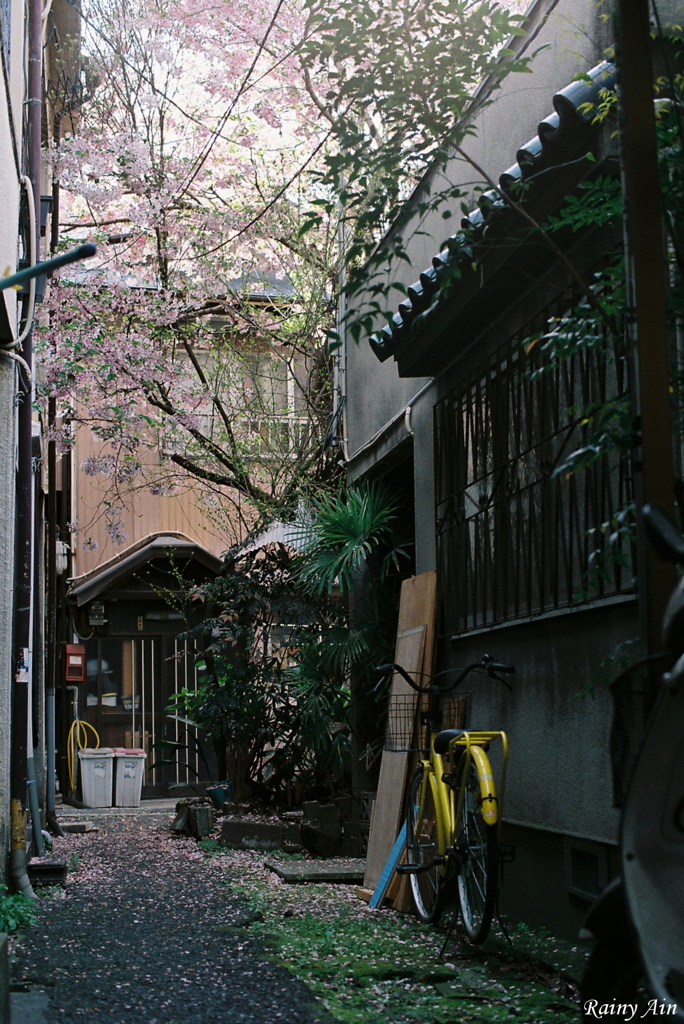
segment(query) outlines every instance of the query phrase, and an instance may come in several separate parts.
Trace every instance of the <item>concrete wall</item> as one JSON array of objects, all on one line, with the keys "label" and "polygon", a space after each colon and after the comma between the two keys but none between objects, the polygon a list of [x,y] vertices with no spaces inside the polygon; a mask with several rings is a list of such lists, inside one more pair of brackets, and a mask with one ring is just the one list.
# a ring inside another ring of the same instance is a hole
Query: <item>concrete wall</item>
[{"label": "concrete wall", "polygon": [[[500,893],[500,910],[512,921],[522,921],[533,927],[548,929],[572,942],[576,942],[591,903],[591,898],[571,891],[568,885],[568,856],[574,842],[572,838],[550,831],[534,830],[506,824],[502,831],[502,842],[511,843],[515,849],[515,861],[504,866],[504,881]],[[618,869],[618,849],[614,844],[589,843],[585,845],[603,863],[606,877],[615,877]]]}]

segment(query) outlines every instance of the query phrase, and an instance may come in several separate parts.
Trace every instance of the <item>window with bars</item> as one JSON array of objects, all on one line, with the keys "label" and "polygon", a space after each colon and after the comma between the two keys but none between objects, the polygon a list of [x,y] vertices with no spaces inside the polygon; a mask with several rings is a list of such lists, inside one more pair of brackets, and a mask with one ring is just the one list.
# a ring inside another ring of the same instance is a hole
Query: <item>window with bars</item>
[{"label": "window with bars", "polygon": [[544,357],[539,346],[526,346],[524,341],[547,330],[555,311],[548,310],[507,343],[435,407],[437,531],[445,630],[452,635],[633,590],[633,549],[628,533],[617,535],[610,525],[616,515],[633,502],[629,459],[617,452],[605,454],[589,467],[574,474],[555,473],[571,453],[588,443],[592,413],[627,392],[627,367],[622,353],[605,338],[603,345],[583,348],[539,373]]}]

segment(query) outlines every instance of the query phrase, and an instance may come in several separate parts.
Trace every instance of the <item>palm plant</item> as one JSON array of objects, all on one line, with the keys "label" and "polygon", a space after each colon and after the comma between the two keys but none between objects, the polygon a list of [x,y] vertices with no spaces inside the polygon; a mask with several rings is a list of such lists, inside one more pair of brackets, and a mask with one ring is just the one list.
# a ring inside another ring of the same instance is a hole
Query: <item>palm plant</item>
[{"label": "palm plant", "polygon": [[391,564],[397,566],[404,552],[395,546],[393,529],[399,510],[388,491],[382,484],[371,482],[352,488],[341,489],[336,496],[325,495],[311,503],[312,519],[301,528],[299,539],[303,544],[303,553],[297,564],[297,575],[304,589],[319,596],[330,595],[337,585],[344,594],[350,592],[360,571],[366,566],[372,565],[374,574],[384,579]]},{"label": "palm plant", "polygon": [[347,624],[337,626],[321,636],[318,657],[334,671],[345,670],[350,681],[351,704],[350,711],[353,788],[364,789],[373,787],[374,767],[384,731],[385,693],[379,690],[375,666],[392,659],[397,610],[398,588],[402,565],[406,563],[406,551],[398,542],[399,506],[386,486],[376,481],[341,490],[334,496],[325,495],[312,503],[310,520],[299,530],[298,543],[302,550],[295,566],[295,574],[304,591],[317,596],[333,595],[336,589],[347,606]]}]

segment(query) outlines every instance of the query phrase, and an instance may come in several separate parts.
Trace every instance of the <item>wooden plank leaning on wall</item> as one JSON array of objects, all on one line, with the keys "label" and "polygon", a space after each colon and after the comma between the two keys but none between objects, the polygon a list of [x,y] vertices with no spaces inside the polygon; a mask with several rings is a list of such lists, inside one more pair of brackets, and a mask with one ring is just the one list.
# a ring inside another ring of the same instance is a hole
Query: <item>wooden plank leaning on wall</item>
[{"label": "wooden plank leaning on wall", "polygon": [[[402,665],[411,676],[426,680],[433,667],[436,606],[436,571],[431,571],[406,579],[402,584],[395,654],[395,662]],[[383,751],[377,794],[370,829],[364,886],[364,890],[373,890],[379,879],[402,823],[404,796],[412,756],[409,752]],[[412,694],[417,700],[417,695],[396,672],[392,681],[391,696]]]}]

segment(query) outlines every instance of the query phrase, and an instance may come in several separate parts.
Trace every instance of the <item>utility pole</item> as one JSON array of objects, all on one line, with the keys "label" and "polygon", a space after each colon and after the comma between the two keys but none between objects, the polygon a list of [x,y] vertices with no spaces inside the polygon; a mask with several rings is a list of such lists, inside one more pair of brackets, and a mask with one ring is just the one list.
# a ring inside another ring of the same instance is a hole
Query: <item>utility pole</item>
[{"label": "utility pole", "polygon": [[[635,495],[637,511],[637,569],[642,636],[648,656],[662,651],[662,620],[667,601],[676,581],[674,565],[659,560],[647,541],[641,511],[644,504],[656,505],[672,519],[674,515],[674,481],[666,310],[665,243],[663,236],[656,135],[651,35],[648,0],[617,0],[618,77],[625,236],[628,288],[628,305],[633,314],[628,329],[632,378],[631,382],[633,409],[640,441],[635,454]],[[659,671],[654,668],[650,678],[654,686],[659,684]]]}]

